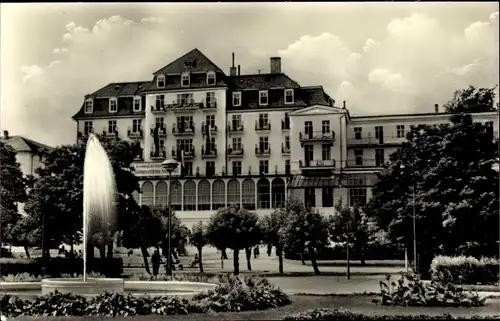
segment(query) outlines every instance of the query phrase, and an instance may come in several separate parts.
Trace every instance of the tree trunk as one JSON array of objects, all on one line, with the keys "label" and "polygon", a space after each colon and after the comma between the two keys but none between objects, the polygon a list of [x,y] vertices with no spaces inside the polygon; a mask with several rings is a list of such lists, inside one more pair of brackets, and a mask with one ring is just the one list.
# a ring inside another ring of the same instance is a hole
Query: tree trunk
[{"label": "tree trunk", "polygon": [[149,262],[148,259],[149,255],[148,250],[146,246],[141,246],[141,250],[144,262],[145,269],[148,274],[151,274],[149,266]]},{"label": "tree trunk", "polygon": [[316,252],[315,254],[314,250],[310,250],[310,257],[313,268],[315,275],[320,275],[320,271],[317,264],[316,257]]},{"label": "tree trunk", "polygon": [[74,237],[72,233],[70,236],[70,257],[73,258],[74,258]]},{"label": "tree trunk", "polygon": [[361,242],[356,241],[355,244],[357,255],[359,258],[361,262],[361,265],[364,266],[366,265],[363,245],[361,244],[359,243]]},{"label": "tree trunk", "polygon": [[234,275],[239,275],[239,249],[234,249],[233,252],[233,259]]},{"label": "tree trunk", "polygon": [[246,259],[247,265],[247,269],[248,271],[252,271],[251,262],[251,258],[252,252],[251,248],[245,248]]},{"label": "tree trunk", "polygon": [[108,259],[112,259],[113,257],[113,247],[114,249],[113,241],[107,245],[107,257]]},{"label": "tree trunk", "polygon": [[202,249],[203,249],[202,247],[198,247],[199,264],[199,269],[200,273],[203,273],[204,272],[202,260]]},{"label": "tree trunk", "polygon": [[277,251],[279,262],[279,273],[282,274],[283,274],[284,270],[283,272],[283,252],[281,248],[282,247],[277,247]]},{"label": "tree trunk", "polygon": [[305,266],[305,262],[303,252],[300,253],[300,258],[303,266],[304,264]]},{"label": "tree trunk", "polygon": [[28,259],[30,259],[30,255],[28,246],[24,246],[25,253]]},{"label": "tree trunk", "polygon": [[100,256],[102,259],[106,258],[106,246],[103,244],[99,244],[98,248],[100,255]]}]

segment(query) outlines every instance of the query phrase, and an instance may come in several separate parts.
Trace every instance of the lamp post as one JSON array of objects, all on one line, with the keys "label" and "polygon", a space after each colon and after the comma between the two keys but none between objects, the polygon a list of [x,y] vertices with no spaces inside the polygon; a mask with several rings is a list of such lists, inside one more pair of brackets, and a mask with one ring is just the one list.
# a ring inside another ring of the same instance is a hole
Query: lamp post
[{"label": "lamp post", "polygon": [[[351,273],[350,272],[350,225],[351,213],[349,208],[349,215],[347,221],[346,245],[346,251],[347,271],[347,279],[350,280]],[[338,184],[339,188],[343,188],[343,182],[345,179],[345,174],[340,172]],[[340,199],[342,203],[342,198],[340,198]]]},{"label": "lamp post", "polygon": [[178,166],[178,162],[172,159],[168,159],[170,160],[165,160],[162,164],[162,168],[169,173],[168,182],[168,199],[167,203],[168,213],[168,219],[167,223],[168,235],[167,268],[167,275],[172,276],[172,263],[171,242],[172,238],[171,231],[172,219],[171,196],[172,192],[171,185],[171,174]]}]

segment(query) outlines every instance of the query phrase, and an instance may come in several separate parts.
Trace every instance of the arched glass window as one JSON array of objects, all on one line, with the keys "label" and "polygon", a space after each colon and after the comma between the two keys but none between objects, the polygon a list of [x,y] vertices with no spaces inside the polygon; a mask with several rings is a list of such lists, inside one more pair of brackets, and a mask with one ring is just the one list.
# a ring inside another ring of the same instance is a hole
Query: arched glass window
[{"label": "arched glass window", "polygon": [[265,178],[262,178],[258,180],[257,185],[257,194],[258,204],[257,204],[259,209],[269,209],[271,204],[270,203],[271,198],[270,191],[270,184],[269,180]]},{"label": "arched glass window", "polygon": [[184,183],[184,204],[183,206],[185,211],[192,211],[196,210],[196,184],[191,180],[188,181]]},{"label": "arched glass window", "polygon": [[255,210],[256,208],[255,195],[255,184],[253,180],[251,179],[245,179],[242,183],[242,207],[249,210]]},{"label": "arched glass window", "polygon": [[210,195],[211,193],[210,188],[210,184],[207,180],[203,180],[199,182],[198,187],[198,210],[203,211],[210,210],[211,208],[211,199]]},{"label": "arched glass window", "polygon": [[223,181],[219,179],[214,182],[212,186],[212,209],[215,210],[226,206],[225,197],[225,186],[224,181]]}]

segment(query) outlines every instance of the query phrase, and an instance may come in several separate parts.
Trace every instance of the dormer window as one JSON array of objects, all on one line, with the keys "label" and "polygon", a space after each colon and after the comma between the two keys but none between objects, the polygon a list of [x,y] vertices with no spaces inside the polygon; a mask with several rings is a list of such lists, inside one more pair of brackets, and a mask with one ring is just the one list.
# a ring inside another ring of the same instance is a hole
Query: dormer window
[{"label": "dormer window", "polygon": [[207,73],[207,85],[215,85],[216,81],[216,76],[215,72],[211,71]]},{"label": "dormer window", "polygon": [[267,105],[268,103],[268,91],[266,90],[262,91],[259,91],[259,105]]},{"label": "dormer window", "polygon": [[141,98],[140,96],[136,96],[135,98],[134,96],[134,100],[133,111],[136,112],[140,112],[141,110]]},{"label": "dormer window", "polygon": [[190,85],[190,74],[186,72],[181,75],[181,83],[183,87],[191,86]]},{"label": "dormer window", "polygon": [[116,113],[118,110],[117,102],[117,98],[110,98],[109,103],[109,112],[112,113]]},{"label": "dormer window", "polygon": [[285,104],[293,104],[294,102],[294,90],[292,89],[285,89]]},{"label": "dormer window", "polygon": [[165,86],[165,76],[163,75],[158,75],[157,78],[157,87],[160,88],[164,88]]},{"label": "dormer window", "polygon": [[89,114],[93,113],[93,100],[91,99],[87,99],[85,102],[85,104],[84,113]]},{"label": "dormer window", "polygon": [[232,97],[233,106],[241,106],[241,92],[233,92]]}]

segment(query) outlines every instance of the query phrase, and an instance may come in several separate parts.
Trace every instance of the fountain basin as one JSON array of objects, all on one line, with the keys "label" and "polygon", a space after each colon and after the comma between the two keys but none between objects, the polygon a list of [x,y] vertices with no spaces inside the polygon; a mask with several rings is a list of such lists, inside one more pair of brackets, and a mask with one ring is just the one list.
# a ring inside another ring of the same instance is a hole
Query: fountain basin
[{"label": "fountain basin", "polygon": [[85,281],[81,278],[50,278],[41,280],[41,294],[43,295],[57,291],[61,293],[66,293],[96,295],[106,292],[124,292],[124,280],[120,278],[89,278]]}]

